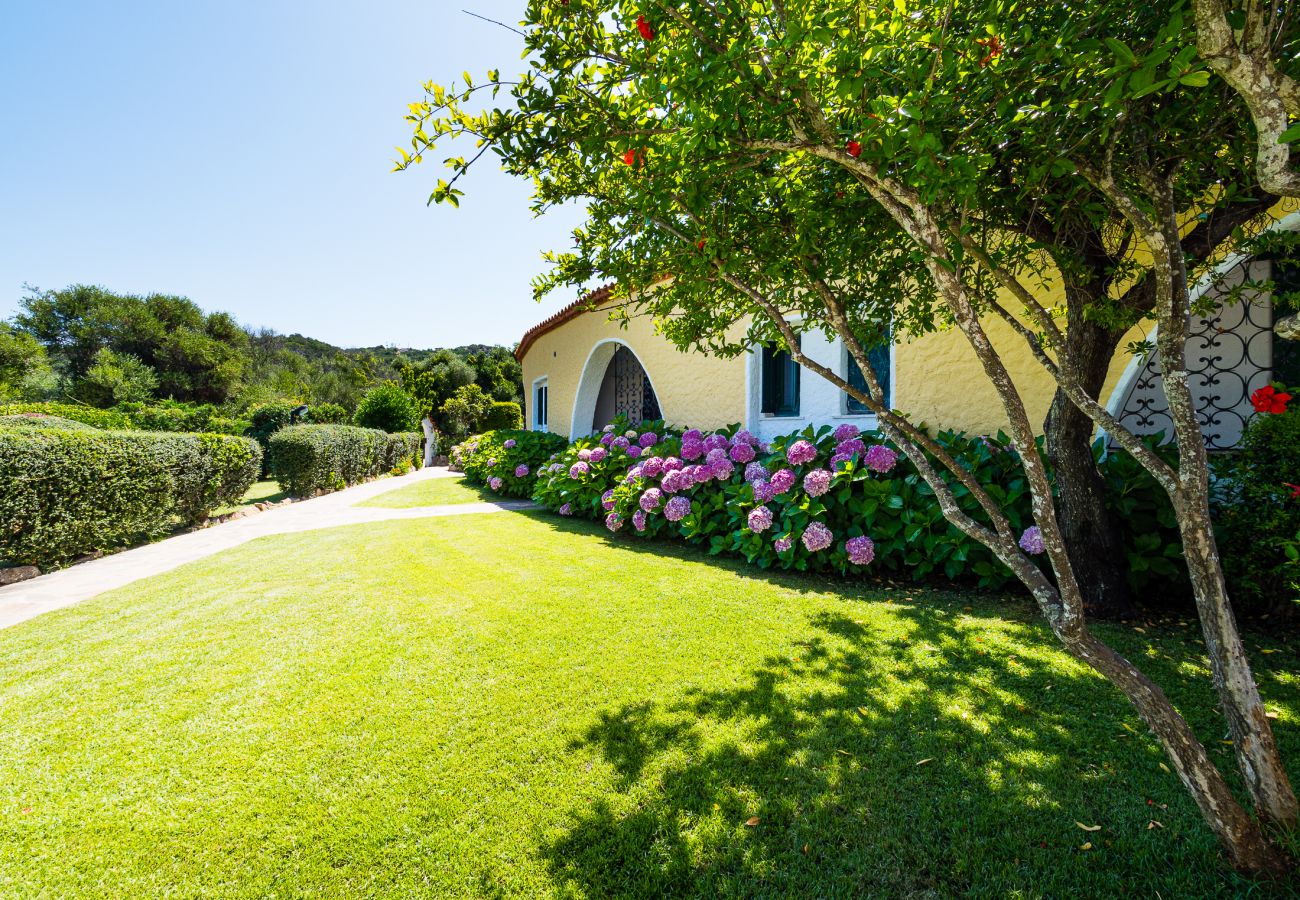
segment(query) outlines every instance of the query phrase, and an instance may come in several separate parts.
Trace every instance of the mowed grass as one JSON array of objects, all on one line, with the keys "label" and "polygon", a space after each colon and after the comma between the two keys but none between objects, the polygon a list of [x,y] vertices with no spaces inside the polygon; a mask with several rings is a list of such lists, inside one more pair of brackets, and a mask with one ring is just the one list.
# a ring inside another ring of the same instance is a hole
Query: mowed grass
[{"label": "mowed grass", "polygon": [[263,480],[254,483],[245,494],[239,503],[214,510],[212,515],[216,516],[229,513],[246,506],[265,501],[275,503],[288,498],[288,494],[282,490],[276,480]]},{"label": "mowed grass", "polygon": [[442,505],[449,505],[502,500],[501,496],[468,484],[463,477],[434,477],[385,493],[355,505],[367,507],[394,508],[409,508]]},{"label": "mowed grass", "polygon": [[[268,538],[0,633],[0,897],[553,897],[1161,896],[1167,898],[1286,894],[1287,885],[1254,885],[1234,877],[1148,732],[1112,688],[1060,652],[1022,602],[816,578],[767,576],[678,547],[617,540],[596,526],[529,512],[394,522]],[[1162,682],[1228,770],[1232,768],[1197,634],[1177,625],[1102,630]],[[1258,677],[1294,775],[1300,775],[1300,694],[1294,645],[1251,638]]]}]

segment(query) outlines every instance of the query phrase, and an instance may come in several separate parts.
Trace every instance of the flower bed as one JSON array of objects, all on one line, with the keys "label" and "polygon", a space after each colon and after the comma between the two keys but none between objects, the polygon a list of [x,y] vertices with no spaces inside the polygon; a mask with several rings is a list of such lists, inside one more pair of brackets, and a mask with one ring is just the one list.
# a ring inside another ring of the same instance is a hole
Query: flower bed
[{"label": "flower bed", "polygon": [[566,442],[560,435],[514,429],[490,431],[477,435],[451,449],[450,454],[451,464],[465,472],[467,480],[506,496],[528,498],[533,495],[539,469],[565,447]]}]

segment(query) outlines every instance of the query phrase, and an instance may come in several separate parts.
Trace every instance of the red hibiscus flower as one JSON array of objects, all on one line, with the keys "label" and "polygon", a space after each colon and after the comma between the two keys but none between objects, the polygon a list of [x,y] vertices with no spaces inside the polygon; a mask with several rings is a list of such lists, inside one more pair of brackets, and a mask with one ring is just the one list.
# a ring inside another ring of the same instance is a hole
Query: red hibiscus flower
[{"label": "red hibiscus flower", "polygon": [[653,41],[655,36],[654,30],[643,15],[639,15],[636,20],[636,26],[642,37],[647,41]]},{"label": "red hibiscus flower", "polygon": [[846,151],[852,158],[857,158],[861,155],[862,149],[861,144],[856,141],[849,141],[846,145]]},{"label": "red hibiscus flower", "polygon": [[1297,485],[1289,483],[1283,483],[1283,486],[1292,489],[1291,499],[1300,499],[1300,485]]},{"label": "red hibiscus flower", "polygon": [[1260,413],[1279,414],[1284,413],[1291,398],[1290,394],[1277,391],[1273,385],[1267,385],[1253,392],[1250,399],[1255,411]]}]

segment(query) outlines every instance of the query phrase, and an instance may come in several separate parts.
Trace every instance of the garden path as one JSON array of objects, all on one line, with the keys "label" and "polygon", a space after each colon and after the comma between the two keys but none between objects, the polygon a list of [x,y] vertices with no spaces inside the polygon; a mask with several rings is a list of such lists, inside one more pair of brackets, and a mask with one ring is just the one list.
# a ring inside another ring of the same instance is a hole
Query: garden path
[{"label": "garden path", "polygon": [[106,592],[264,536],[382,521],[505,511],[532,507],[529,501],[506,501],[406,508],[359,507],[355,504],[426,479],[454,476],[444,467],[425,468],[400,478],[385,478],[315,498],[271,508],[258,514],[229,521],[109,555],[8,586],[0,587],[0,628],[9,627],[47,612],[76,604]]}]

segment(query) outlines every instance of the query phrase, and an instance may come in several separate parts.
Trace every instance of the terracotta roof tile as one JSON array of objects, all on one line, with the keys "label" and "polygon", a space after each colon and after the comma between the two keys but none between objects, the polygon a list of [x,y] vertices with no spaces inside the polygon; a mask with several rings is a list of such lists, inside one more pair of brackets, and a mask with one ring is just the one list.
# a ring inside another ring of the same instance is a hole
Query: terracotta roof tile
[{"label": "terracotta roof tile", "polygon": [[542,336],[585,312],[596,308],[610,300],[615,284],[610,283],[593,291],[564,307],[554,314],[528,330],[521,339],[514,353],[515,357],[521,362],[533,343]]}]

